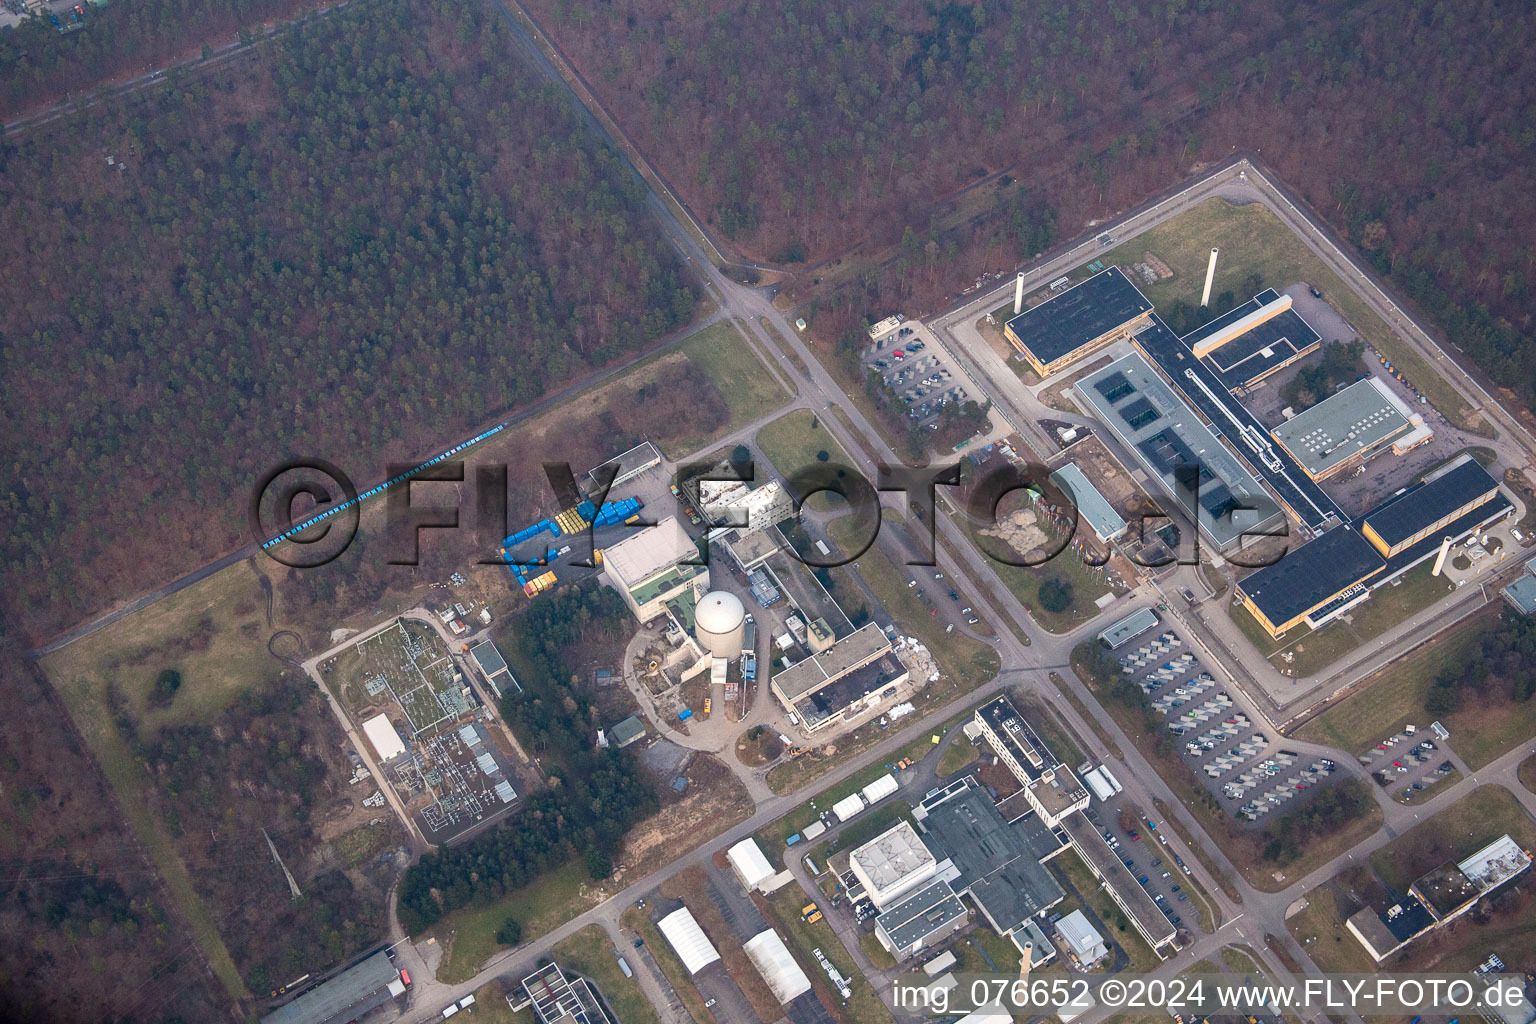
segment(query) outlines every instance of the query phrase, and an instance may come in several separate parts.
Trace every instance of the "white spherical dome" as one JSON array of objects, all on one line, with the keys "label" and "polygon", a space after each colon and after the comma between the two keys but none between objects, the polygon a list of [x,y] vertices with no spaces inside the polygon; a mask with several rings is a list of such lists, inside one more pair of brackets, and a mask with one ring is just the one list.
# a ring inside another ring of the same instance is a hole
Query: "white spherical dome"
[{"label": "white spherical dome", "polygon": [[745,609],[740,599],[733,594],[722,591],[712,591],[704,596],[696,607],[695,618],[697,630],[717,634],[731,633],[744,623]]}]

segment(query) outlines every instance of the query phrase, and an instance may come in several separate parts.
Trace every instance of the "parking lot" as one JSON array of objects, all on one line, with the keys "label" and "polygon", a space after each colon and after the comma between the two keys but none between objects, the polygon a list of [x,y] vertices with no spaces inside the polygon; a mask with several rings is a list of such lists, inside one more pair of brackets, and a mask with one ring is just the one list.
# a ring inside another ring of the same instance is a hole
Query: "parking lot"
[{"label": "parking lot", "polygon": [[866,367],[875,370],[906,404],[908,417],[918,424],[937,430],[936,421],[944,405],[974,399],[967,378],[932,341],[920,324],[909,322],[873,341],[866,349],[863,356]]},{"label": "parking lot", "polygon": [[[1106,842],[1168,920],[1176,927],[1185,928],[1183,914],[1191,912],[1188,906],[1189,894],[1182,879],[1191,873],[1180,857],[1164,849],[1167,841],[1153,820],[1135,816],[1123,796],[1117,795],[1108,801],[1096,801],[1089,809],[1088,818],[1098,829]],[[1198,925],[1192,925],[1189,930],[1198,931]]]},{"label": "parking lot", "polygon": [[1255,822],[1334,773],[1337,765],[1325,758],[1305,758],[1296,752],[1273,748],[1274,739],[1256,728],[1241,694],[1223,687],[1177,634],[1171,630],[1136,638],[1119,655],[1120,669],[1148,696],[1153,710],[1164,717],[1165,725],[1182,744],[1182,756],[1222,804],[1224,810],[1235,817]]},{"label": "parking lot", "polygon": [[1372,751],[1359,754],[1358,758],[1378,784],[1403,801],[1412,802],[1416,794],[1451,774],[1456,769],[1434,738],[1409,725],[1405,730],[1386,738]]}]

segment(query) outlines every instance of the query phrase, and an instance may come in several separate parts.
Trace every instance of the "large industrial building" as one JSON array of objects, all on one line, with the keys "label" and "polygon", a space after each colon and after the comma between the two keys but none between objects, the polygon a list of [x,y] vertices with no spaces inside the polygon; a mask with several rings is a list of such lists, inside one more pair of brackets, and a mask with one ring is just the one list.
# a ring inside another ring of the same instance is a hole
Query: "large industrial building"
[{"label": "large industrial building", "polygon": [[822,650],[785,669],[774,670],[771,680],[772,691],[787,711],[798,716],[807,729],[814,731],[832,724],[838,719],[855,717],[883,699],[883,695],[907,680],[909,673],[893,652],[890,640],[876,623],[868,623]]},{"label": "large industrial building", "polygon": [[1292,307],[1291,298],[1268,288],[1247,302],[1184,336],[1181,340],[1220,380],[1229,393],[1252,386],[1320,347],[1320,336]]},{"label": "large industrial building", "polygon": [[1045,377],[1114,342],[1127,337],[1152,314],[1153,307],[1117,267],[1110,267],[1097,275],[1008,320],[1004,328],[1005,336],[1038,375]]},{"label": "large industrial building", "polygon": [[385,952],[380,951],[300,995],[290,1002],[261,1018],[261,1024],[341,1024],[361,1017],[406,991],[399,972]]},{"label": "large industrial building", "polygon": [[595,494],[601,487],[602,477],[611,470],[615,475],[610,486],[618,486],[661,464],[663,455],[653,443],[646,441],[592,469],[588,475],[588,489]]},{"label": "large industrial building", "polygon": [[1074,388],[1095,414],[1193,520],[1206,538],[1222,553],[1228,553],[1281,528],[1286,516],[1274,499],[1140,354],[1133,352],[1077,382]]},{"label": "large industrial building", "polygon": [[700,561],[697,545],[687,534],[675,517],[668,517],[652,527],[642,530],[604,550],[603,569],[605,579],[618,590],[639,621],[649,622],[664,614],[669,604],[675,604],[685,620],[682,625],[691,629],[695,601],[709,586],[708,566],[690,563]]},{"label": "large industrial building", "polygon": [[568,977],[557,963],[549,962],[534,973],[522,979],[523,999],[515,1002],[512,994],[507,995],[508,1004],[515,1009],[530,1005],[540,1024],[614,1024],[613,1019],[585,978],[579,976]]},{"label": "large industrial building", "polygon": [[1394,440],[1408,433],[1413,427],[1408,410],[1383,382],[1374,376],[1353,384],[1300,413],[1272,430],[1271,434],[1313,480],[1323,480],[1353,468],[1391,447]]},{"label": "large industrial building", "polygon": [[1513,505],[1499,491],[1498,483],[1475,460],[1465,457],[1382,503],[1355,522],[1334,529],[1294,549],[1273,564],[1257,570],[1242,579],[1236,587],[1239,600],[1272,637],[1277,638],[1301,623],[1315,629],[1367,599],[1371,590],[1393,580],[1436,554],[1445,541],[1457,542],[1513,511]]},{"label": "large industrial building", "polygon": [[795,512],[794,498],[775,480],[754,488],[744,482],[700,480],[698,484],[700,511],[709,522],[717,527],[737,529],[742,536],[764,530],[793,516]]},{"label": "large industrial building", "polygon": [[1070,769],[1059,761],[1019,713],[1006,696],[1000,696],[976,710],[974,719],[992,750],[1019,780],[1029,805],[1046,825],[1053,828],[1066,816],[1089,805],[1089,794]]},{"label": "large industrial building", "polygon": [[855,849],[850,856],[850,869],[861,884],[871,903],[880,911],[893,904],[900,898],[934,877],[938,870],[938,863],[933,853],[922,840],[912,824],[904,820],[885,832]]}]

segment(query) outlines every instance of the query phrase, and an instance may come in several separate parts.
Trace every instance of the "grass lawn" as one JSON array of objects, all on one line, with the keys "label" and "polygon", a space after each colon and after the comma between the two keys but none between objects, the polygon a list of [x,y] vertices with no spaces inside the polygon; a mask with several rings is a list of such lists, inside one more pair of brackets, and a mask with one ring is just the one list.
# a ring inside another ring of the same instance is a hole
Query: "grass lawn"
[{"label": "grass lawn", "polygon": [[758,320],[766,332],[776,339],[779,347],[784,354],[798,370],[803,378],[810,379],[809,369],[782,333],[768,318],[763,317]]},{"label": "grass lawn", "polygon": [[438,979],[446,984],[458,984],[471,978],[478,972],[482,963],[500,948],[494,936],[509,915],[522,925],[522,941],[527,942],[544,934],[602,901],[607,896],[588,878],[584,865],[573,863],[546,874],[536,882],[489,905],[459,910],[447,916],[430,929],[440,943],[451,943],[437,973]]},{"label": "grass lawn", "polygon": [[1377,966],[1355,937],[1346,930],[1344,923],[1346,916],[1332,883],[1325,883],[1306,895],[1307,907],[1287,920],[1287,927],[1293,937],[1324,972],[1353,973],[1374,973]]},{"label": "grass lawn", "polygon": [[[209,721],[223,711],[243,689],[261,687],[277,676],[283,667],[265,648],[272,629],[266,623],[266,601],[257,574],[245,563],[236,564],[71,644],[47,657],[42,665],[84,732],[95,719],[110,721],[112,714],[106,706],[106,683],[113,682],[142,733],[152,733],[167,725]],[[168,707],[150,703],[157,673],[168,668],[181,672],[182,684]]]},{"label": "grass lawn", "polygon": [[894,957],[880,942],[874,932],[861,933],[859,943],[861,949],[874,967],[879,970],[886,970],[895,966],[896,962]]},{"label": "grass lawn", "polygon": [[[1071,550],[1066,550],[1041,566],[1014,566],[995,561],[990,562],[996,574],[1018,601],[1026,607],[1031,618],[1049,632],[1057,634],[1066,633],[1099,615],[1101,610],[1095,603],[1096,599],[1115,592],[1102,578],[1081,562]],[[1071,601],[1067,608],[1059,612],[1050,611],[1040,606],[1039,589],[1049,580],[1063,581],[1070,589]]]},{"label": "grass lawn", "polygon": [[1122,758],[1123,755],[1118,745],[1103,727],[1099,723],[1095,714],[1091,713],[1058,672],[1050,672],[1049,677],[1062,697],[1073,706],[1082,720],[1086,722],[1100,743],[1116,758]]},{"label": "grass lawn", "polygon": [[[1352,754],[1362,754],[1409,723],[1424,727],[1431,718],[1424,710],[1424,699],[1433,680],[1448,666],[1453,666],[1495,626],[1497,609],[1474,616],[1465,624],[1404,659],[1383,669],[1355,688],[1353,692],[1296,731],[1298,739],[1338,746]],[[1440,719],[1451,733],[1449,744],[1471,768],[1480,769],[1536,733],[1536,702],[1507,703],[1492,707],[1468,700],[1461,709]]]},{"label": "grass lawn", "polygon": [[1123,949],[1130,961],[1127,969],[1133,973],[1144,973],[1153,969],[1162,962],[1135,929],[1125,914],[1104,890],[1102,884],[1093,875],[1076,850],[1064,852],[1048,862],[1068,880],[1087,904],[1087,909],[1098,918],[1103,932]]},{"label": "grass lawn", "polygon": [[[929,650],[953,687],[946,697],[969,691],[993,678],[1001,666],[1000,656],[992,646],[958,633],[946,633],[943,626],[906,584],[910,574],[904,572],[876,545],[860,555],[858,574],[885,611],[902,631],[919,639]],[[845,551],[857,546],[860,527],[854,516],[846,516],[828,523],[828,535]],[[852,571],[850,566],[829,570],[839,582]],[[943,679],[922,691],[926,694],[942,692]],[[845,592],[851,592],[858,586],[849,576]]]},{"label": "grass lawn", "polygon": [[538,1024],[535,1014],[530,1006],[514,1012],[506,1002],[508,985],[499,979],[488,983],[475,992],[476,1002],[473,1008],[473,1015],[478,1024]]},{"label": "grass lawn", "polygon": [[[1221,248],[1213,294],[1237,289],[1249,273],[1260,273],[1265,286],[1280,289],[1302,280],[1322,290],[1327,301],[1342,313],[1359,334],[1374,345],[1437,407],[1454,421],[1470,427],[1475,414],[1450,384],[1400,338],[1331,270],[1266,206],[1256,203],[1238,206],[1215,196],[1098,257],[1106,266],[1117,262],[1127,267],[1142,260],[1144,253],[1150,252],[1173,269],[1173,276],[1148,287],[1136,279],[1146,297],[1160,310],[1179,298],[1197,305],[1211,247]],[[1235,295],[1240,303],[1250,295]]]},{"label": "grass lawn", "polygon": [[[1160,800],[1154,798],[1154,805],[1161,819],[1164,823],[1161,827],[1171,828],[1180,838],[1204,868],[1209,877],[1216,879],[1217,883],[1227,897],[1239,905],[1243,902],[1234,880],[1227,871],[1218,866],[1188,832],[1181,821],[1170,814],[1170,808]],[[1203,887],[1190,875],[1188,887],[1203,892]]]},{"label": "grass lawn", "polygon": [[[809,410],[797,409],[765,425],[756,436],[757,446],[783,476],[791,478],[812,468],[823,461],[847,468],[845,472],[853,472],[854,461],[827,430],[817,415]],[[849,507],[839,494],[818,491],[805,502],[813,510],[824,511]]]},{"label": "grass lawn", "polygon": [[[796,884],[782,888],[761,902],[767,909],[767,915],[819,993],[830,994],[831,1014],[839,1024],[892,1024],[892,1015],[866,978],[855,967],[853,960],[828,922],[824,919],[813,924],[806,923],[799,915],[805,894]],[[817,947],[850,983],[851,996],[845,1004],[837,992],[830,990],[830,983],[811,951]]]},{"label": "grass lawn", "polygon": [[656,1024],[660,1018],[634,978],[625,977],[617,963],[617,952],[600,925],[589,925],[552,948],[552,958],[566,969],[573,969],[595,982],[618,1017],[627,1024]]},{"label": "grass lawn", "polygon": [[[1345,655],[1354,652],[1399,623],[1452,593],[1456,588],[1446,580],[1431,575],[1432,563],[1427,561],[1401,577],[1400,584],[1375,588],[1366,602],[1340,618],[1321,627],[1287,639],[1283,647],[1269,655],[1269,659],[1283,675],[1305,677],[1320,671]],[[1253,620],[1245,608],[1233,608],[1233,619],[1238,620],[1239,614]]]},{"label": "grass lawn", "polygon": [[[728,426],[714,432],[716,436],[727,434],[789,402],[791,398],[777,382],[744,336],[745,325],[732,321],[708,326],[684,340],[678,348],[689,360],[704,370],[730,410]],[[693,448],[706,444],[710,438],[702,438]]]},{"label": "grass lawn", "polygon": [[1031,694],[1026,694],[1020,701],[1023,712],[1040,737],[1061,762],[1073,767],[1090,760],[1075,737],[1049,706]]},{"label": "grass lawn", "polygon": [[693,1019],[700,1024],[712,1024],[716,1019],[705,1006],[703,998],[691,981],[691,976],[668,942],[641,909],[631,906],[621,914],[621,923],[624,928],[643,939],[656,963]]},{"label": "grass lawn", "polygon": [[1507,832],[1526,850],[1536,846],[1536,825],[1507,789],[1498,785],[1483,785],[1465,798],[1401,835],[1371,855],[1369,865],[1386,884],[1401,892],[1420,876],[1451,860],[1468,856]]},{"label": "grass lawn", "polygon": [[962,735],[950,743],[940,756],[935,772],[939,778],[947,778],[957,773],[975,760],[978,755],[977,747],[967,738]]}]

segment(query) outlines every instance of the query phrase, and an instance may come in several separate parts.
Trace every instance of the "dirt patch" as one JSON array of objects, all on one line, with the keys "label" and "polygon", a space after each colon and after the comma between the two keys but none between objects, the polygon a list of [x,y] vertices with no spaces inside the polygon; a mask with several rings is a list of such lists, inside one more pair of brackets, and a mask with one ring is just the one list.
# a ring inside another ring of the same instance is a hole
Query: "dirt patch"
[{"label": "dirt patch", "polygon": [[[683,774],[690,780],[686,794],[669,802],[659,812],[633,828],[625,839],[614,877],[616,882],[626,874],[642,876],[656,870],[691,849],[736,825],[751,815],[753,804],[744,787],[725,764],[712,755],[696,754],[687,764]],[[668,796],[676,797],[668,785],[661,790]]]},{"label": "dirt patch", "polygon": [[750,767],[761,767],[776,761],[784,753],[784,746],[776,733],[764,727],[759,726],[744,732],[735,744],[736,757],[741,763]]},{"label": "dirt patch", "polygon": [[998,538],[1020,557],[1032,563],[1036,563],[1044,559],[1046,553],[1045,546],[1050,539],[1038,524],[1038,517],[1032,508],[1019,508],[1000,518],[995,527],[978,530],[982,535]]},{"label": "dirt patch", "polygon": [[680,871],[662,883],[661,891],[664,896],[682,901],[720,953],[726,970],[751,1005],[754,1013],[765,1024],[780,1020],[784,1015],[784,1010],[744,951],[725,921],[709,890],[709,879],[704,867],[695,865]]}]

